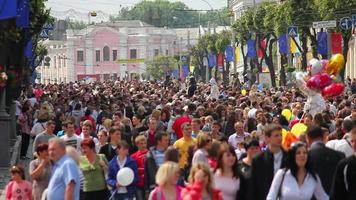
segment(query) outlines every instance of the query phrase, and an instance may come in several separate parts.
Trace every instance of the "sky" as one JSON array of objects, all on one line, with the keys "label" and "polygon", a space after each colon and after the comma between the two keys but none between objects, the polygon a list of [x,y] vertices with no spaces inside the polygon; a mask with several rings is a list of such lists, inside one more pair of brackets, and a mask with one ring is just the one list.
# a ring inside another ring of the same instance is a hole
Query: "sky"
[{"label": "sky", "polygon": [[[55,11],[67,11],[65,10],[73,9],[79,12],[99,11],[100,10],[109,14],[116,13],[120,10],[120,6],[125,7],[130,7],[143,0],[49,0],[46,4],[48,8],[50,8]],[[227,6],[227,0],[180,0],[181,2],[185,3],[189,7],[193,9],[212,9],[208,4],[210,4],[214,9],[218,9]],[[173,2],[179,0],[169,0]]]}]

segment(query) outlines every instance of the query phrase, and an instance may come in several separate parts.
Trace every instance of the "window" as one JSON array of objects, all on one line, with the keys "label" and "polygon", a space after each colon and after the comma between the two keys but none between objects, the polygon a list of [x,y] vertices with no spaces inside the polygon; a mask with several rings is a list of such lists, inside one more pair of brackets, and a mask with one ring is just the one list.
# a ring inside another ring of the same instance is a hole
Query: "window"
[{"label": "window", "polygon": [[105,80],[103,81],[110,80],[110,74],[104,74],[103,79]]},{"label": "window", "polygon": [[106,61],[110,61],[110,51],[108,46],[105,46],[103,49],[103,60]]},{"label": "window", "polygon": [[117,50],[113,50],[113,54],[112,58],[113,56],[113,61],[116,61],[117,59]]},{"label": "window", "polygon": [[96,62],[100,62],[100,50],[96,50]]},{"label": "window", "polygon": [[55,55],[53,60],[54,64],[54,68],[58,67],[57,66],[57,60]]},{"label": "window", "polygon": [[154,57],[158,56],[159,54],[159,49],[154,49]]},{"label": "window", "polygon": [[84,60],[84,55],[82,50],[78,51],[77,52],[77,62],[83,62]]},{"label": "window", "polygon": [[130,49],[130,59],[136,59],[137,57],[137,50],[135,49]]}]

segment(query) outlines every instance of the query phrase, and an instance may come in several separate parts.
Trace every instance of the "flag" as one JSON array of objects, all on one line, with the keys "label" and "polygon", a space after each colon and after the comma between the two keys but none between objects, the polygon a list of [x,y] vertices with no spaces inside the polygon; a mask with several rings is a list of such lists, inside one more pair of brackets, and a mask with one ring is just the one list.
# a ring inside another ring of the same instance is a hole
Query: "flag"
[{"label": "flag", "polygon": [[195,66],[190,65],[189,68],[189,72],[192,73],[194,72],[195,68]]},{"label": "flag", "polygon": [[227,62],[230,62],[235,60],[234,57],[234,48],[232,46],[228,45],[226,48],[226,53],[225,57]]},{"label": "flag", "polygon": [[17,1],[15,0],[0,0],[0,20],[16,17],[17,13]]},{"label": "flag", "polygon": [[286,34],[284,34],[280,36],[279,39],[279,50],[280,54],[287,54],[288,52],[288,47],[287,38],[288,38]]},{"label": "flag", "polygon": [[189,69],[188,65],[183,65],[182,68],[182,75],[181,73],[182,77],[180,78],[185,79],[189,74]]},{"label": "flag", "polygon": [[33,55],[33,44],[32,39],[29,39],[25,47],[25,49],[24,54],[27,59],[32,59]]},{"label": "flag", "polygon": [[250,39],[249,41],[248,39],[247,46],[248,46],[247,55],[248,57],[252,58],[256,57],[256,54],[255,41]]},{"label": "flag", "polygon": [[328,53],[327,35],[327,33],[325,32],[319,32],[317,35],[317,50],[319,54],[323,55],[327,55]]},{"label": "flag", "polygon": [[263,58],[263,49],[267,48],[266,47],[266,40],[265,39],[260,42],[260,46],[258,50],[258,56],[259,58]]},{"label": "flag", "polygon": [[223,66],[223,59],[224,61],[223,56],[222,54],[218,54],[217,63],[218,66]]},{"label": "flag", "polygon": [[180,78],[179,77],[179,71],[176,69],[175,68],[172,72],[172,76],[176,79]]},{"label": "flag", "polygon": [[293,39],[292,38],[288,39],[290,40],[290,51],[292,54],[297,53],[297,46]]},{"label": "flag", "polygon": [[235,54],[236,62],[240,62],[241,60],[241,51],[239,46],[235,47]]},{"label": "flag", "polygon": [[[29,0],[18,0],[17,10],[17,14],[16,23],[17,27],[22,28],[29,28]],[[14,1],[16,0],[12,0]]]},{"label": "flag", "polygon": [[343,40],[342,35],[341,33],[333,33],[335,32],[331,33],[331,46],[332,54],[342,53],[342,44]]},{"label": "flag", "polygon": [[212,68],[216,66],[216,55],[214,54],[208,54],[208,65],[211,69]]}]

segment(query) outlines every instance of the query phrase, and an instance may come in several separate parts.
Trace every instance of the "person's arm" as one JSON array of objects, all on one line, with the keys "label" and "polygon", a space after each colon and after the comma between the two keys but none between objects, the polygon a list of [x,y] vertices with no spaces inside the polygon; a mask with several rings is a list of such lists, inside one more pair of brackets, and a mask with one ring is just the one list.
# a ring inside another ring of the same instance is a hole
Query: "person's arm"
[{"label": "person's arm", "polygon": [[329,200],[329,197],[324,190],[319,177],[320,176],[316,175],[317,179],[316,187],[315,188],[314,193],[314,197],[318,200]]},{"label": "person's arm", "polygon": [[75,184],[76,184],[73,180],[66,186],[65,193],[65,200],[73,200],[73,195],[75,188]]},{"label": "person's arm", "polygon": [[30,163],[30,176],[32,180],[37,180],[41,174],[43,170],[46,166],[48,163],[48,161],[44,161],[44,160],[40,162],[38,166],[35,166],[33,162]]},{"label": "person's arm", "polygon": [[345,193],[346,195],[347,193],[344,182],[344,177],[343,170],[345,166],[344,164],[339,163],[335,171],[332,184],[330,191],[330,200],[346,199]]},{"label": "person's arm", "polygon": [[284,170],[279,170],[274,177],[270,188],[268,194],[266,198],[266,200],[273,200],[277,199],[280,187],[282,183],[283,185],[282,178],[285,172]]}]

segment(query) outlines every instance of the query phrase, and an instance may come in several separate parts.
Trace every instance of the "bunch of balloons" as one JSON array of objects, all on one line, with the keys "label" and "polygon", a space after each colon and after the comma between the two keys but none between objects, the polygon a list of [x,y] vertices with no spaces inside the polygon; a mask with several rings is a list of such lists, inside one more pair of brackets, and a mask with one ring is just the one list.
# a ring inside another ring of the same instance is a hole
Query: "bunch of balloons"
[{"label": "bunch of balloons", "polygon": [[318,61],[320,60],[314,59],[310,60],[309,65],[310,77],[307,81],[307,87],[310,89],[321,93],[325,98],[338,96],[343,92],[345,87],[338,77],[340,72],[343,67],[344,63],[344,58],[342,54],[336,54],[329,60],[324,60]]}]

